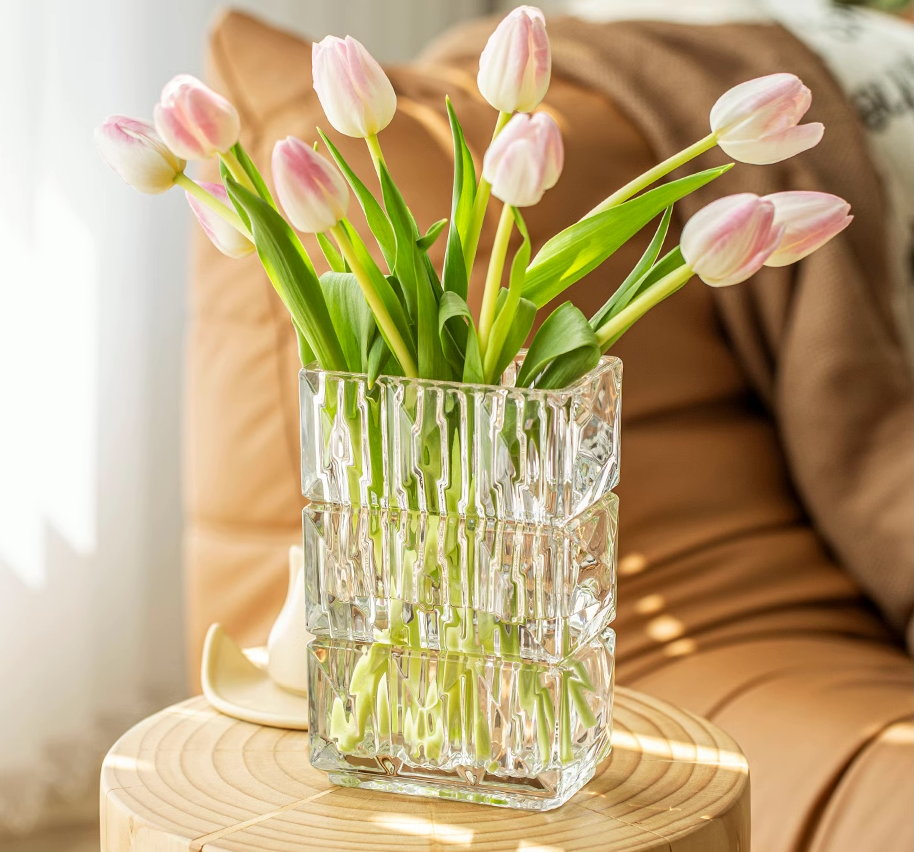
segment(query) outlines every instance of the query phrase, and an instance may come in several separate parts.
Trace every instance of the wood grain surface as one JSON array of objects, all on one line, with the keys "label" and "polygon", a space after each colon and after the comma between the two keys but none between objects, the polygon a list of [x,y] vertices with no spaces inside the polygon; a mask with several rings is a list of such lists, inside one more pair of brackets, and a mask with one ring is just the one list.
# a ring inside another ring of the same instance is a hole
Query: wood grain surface
[{"label": "wood grain surface", "polygon": [[260,727],[221,715],[199,697],[174,706],[141,722],[118,741],[105,759],[101,780],[102,852],[274,852],[392,850],[407,852],[471,849],[487,852],[569,852],[594,849],[603,852],[746,852],[749,848],[749,778],[746,760],[734,741],[711,723],[659,700],[617,688],[612,752],[590,783],[565,805],[546,814],[335,787],[308,760],[307,733]]}]

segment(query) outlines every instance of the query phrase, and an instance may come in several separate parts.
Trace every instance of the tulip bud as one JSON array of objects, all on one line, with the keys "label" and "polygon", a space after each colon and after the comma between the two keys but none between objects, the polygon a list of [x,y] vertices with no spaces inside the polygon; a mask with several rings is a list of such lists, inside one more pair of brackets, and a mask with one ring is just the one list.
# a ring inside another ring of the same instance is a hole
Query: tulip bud
[{"label": "tulip bud", "polygon": [[798,125],[811,103],[811,92],[794,74],[778,73],[743,82],[728,91],[715,103],[710,116],[711,127],[720,147],[727,155],[741,162],[760,165],[780,162],[817,145],[824,133],[824,127],[820,122]]},{"label": "tulip bud", "polygon": [[744,281],[760,269],[776,249],[784,233],[784,226],[775,224],[775,204],[752,193],[744,193],[719,199],[703,208],[688,221],[682,232],[680,249],[688,265],[706,284],[716,287],[729,286]]},{"label": "tulip bud", "polygon": [[532,115],[521,113],[514,116],[492,142],[484,157],[483,176],[492,186],[492,194],[507,204],[518,207],[532,206],[540,200],[545,191],[555,185],[562,171],[564,154],[560,130],[551,116],[543,111]]},{"label": "tulip bud", "polygon": [[97,149],[102,158],[125,182],[144,193],[157,194],[167,191],[173,186],[177,175],[183,173],[186,163],[169,150],[150,123],[143,120],[120,115],[113,115],[108,117],[100,127],[95,130],[95,141]]},{"label": "tulip bud", "polygon": [[551,54],[543,12],[533,6],[520,6],[504,18],[490,37],[481,55],[477,84],[482,95],[493,107],[504,112],[532,112],[543,99],[549,86],[551,71]]},{"label": "tulip bud", "polygon": [[172,150],[187,160],[205,159],[228,151],[238,141],[240,130],[240,119],[237,111],[231,103],[191,75],[181,74],[172,79],[163,89],[160,101],[154,109],[154,120],[157,131]]},{"label": "tulip bud", "polygon": [[307,233],[321,233],[335,226],[346,214],[349,202],[348,186],[342,176],[330,162],[301,140],[291,136],[275,144],[272,159],[273,177],[281,205],[292,223],[298,230]]},{"label": "tulip bud", "polygon": [[339,132],[350,137],[365,138],[377,134],[389,124],[395,112],[397,100],[393,87],[381,67],[360,42],[349,35],[344,39],[328,36],[312,46],[312,70],[313,84],[323,109],[332,126]]},{"label": "tulip bud", "polygon": [[844,199],[830,194],[816,192],[794,191],[773,194],[765,197],[775,208],[775,225],[784,225],[784,233],[775,251],[765,262],[766,266],[779,267],[791,264],[809,255],[847,227],[854,218],[849,214],[850,206]]},{"label": "tulip bud", "polygon": [[[219,251],[231,258],[240,258],[250,255],[255,249],[254,244],[217,213],[200,200],[189,193],[185,192],[187,200],[203,230]],[[233,208],[225,188],[221,183],[199,182],[200,186],[219,201],[231,209]]]}]

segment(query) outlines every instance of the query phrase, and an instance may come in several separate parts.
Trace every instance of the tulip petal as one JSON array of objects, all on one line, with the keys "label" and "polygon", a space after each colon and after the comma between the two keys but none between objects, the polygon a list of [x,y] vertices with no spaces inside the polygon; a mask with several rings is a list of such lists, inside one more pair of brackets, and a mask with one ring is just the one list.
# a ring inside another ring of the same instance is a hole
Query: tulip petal
[{"label": "tulip petal", "polygon": [[273,176],[281,206],[292,223],[299,230],[306,233],[322,233],[333,227],[346,215],[349,201],[349,190],[344,178],[330,162],[301,140],[291,136],[276,143],[272,158]]},{"label": "tulip petal", "polygon": [[495,138],[484,156],[483,165],[483,177],[492,185],[492,193],[506,204],[519,207],[530,206],[538,203],[546,189],[554,185],[562,169],[564,156],[560,130],[552,117],[544,112],[531,115],[520,113],[515,115]]},{"label": "tulip petal", "polygon": [[[255,245],[229,223],[201,201],[189,193],[185,192],[187,200],[203,231],[219,251],[231,258],[241,258],[249,255],[255,251]],[[220,183],[198,182],[211,195],[231,209],[232,206],[224,186]]]},{"label": "tulip petal", "polygon": [[822,246],[850,225],[854,217],[849,215],[850,205],[842,198],[827,193],[795,191],[778,193],[765,197],[775,205],[775,221],[785,226],[785,232],[776,250],[766,262],[766,266],[779,267],[788,265],[804,258]]},{"label": "tulip petal", "polygon": [[186,163],[169,150],[150,123],[143,120],[121,115],[112,115],[95,132],[95,143],[101,157],[126,183],[147,194],[158,194],[166,191],[173,186],[177,175],[183,172]]},{"label": "tulip petal", "polygon": [[749,192],[723,198],[709,204],[690,219],[683,230],[681,241],[682,254],[695,273],[709,286],[724,287],[744,281],[761,268],[777,247],[784,232],[784,226],[775,224],[775,204]]},{"label": "tulip petal", "polygon": [[531,112],[542,100],[548,88],[551,75],[551,55],[544,16],[541,10],[530,6],[522,6],[515,9],[501,21],[490,37],[481,54],[477,84],[482,95],[491,105],[503,112]]},{"label": "tulip petal", "polygon": [[154,111],[154,120],[157,130],[170,148],[186,160],[205,159],[228,151],[238,140],[240,132],[240,118],[236,109],[228,100],[191,75],[181,74],[172,79],[163,89],[161,97]]},{"label": "tulip petal", "polygon": [[359,41],[348,35],[345,39],[328,36],[312,47],[312,74],[314,86],[323,109],[332,126],[339,132],[355,138],[366,138],[383,130],[390,122],[395,114],[397,101],[394,89],[383,69]]},{"label": "tulip petal", "polygon": [[816,146],[821,140],[824,134],[824,124],[814,122],[786,129],[761,139],[742,141],[719,141],[719,146],[727,155],[740,162],[758,165],[767,165],[783,161]]},{"label": "tulip petal", "polygon": [[796,125],[808,109],[811,102],[811,92],[794,74],[778,73],[747,81],[732,88],[718,99],[711,111],[710,122],[712,130],[721,137],[745,139],[768,131]]}]

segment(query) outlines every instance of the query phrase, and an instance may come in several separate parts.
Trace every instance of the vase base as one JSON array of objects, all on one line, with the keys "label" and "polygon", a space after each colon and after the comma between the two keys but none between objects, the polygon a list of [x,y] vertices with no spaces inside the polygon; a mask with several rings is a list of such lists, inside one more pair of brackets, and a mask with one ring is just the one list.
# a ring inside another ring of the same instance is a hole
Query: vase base
[{"label": "vase base", "polygon": [[476,769],[459,767],[449,772],[416,769],[386,758],[374,769],[354,767],[343,769],[327,770],[329,780],[336,785],[346,787],[361,787],[378,791],[533,811],[550,811],[564,804],[593,777],[597,766],[609,753],[590,765],[582,765],[530,779],[498,777]]}]

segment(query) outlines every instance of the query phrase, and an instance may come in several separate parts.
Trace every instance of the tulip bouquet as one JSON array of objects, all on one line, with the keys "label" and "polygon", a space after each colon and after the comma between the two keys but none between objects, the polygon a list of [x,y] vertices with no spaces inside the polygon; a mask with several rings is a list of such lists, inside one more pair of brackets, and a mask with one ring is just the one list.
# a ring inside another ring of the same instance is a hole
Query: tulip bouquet
[{"label": "tulip bouquet", "polygon": [[[630,182],[533,252],[522,210],[537,204],[561,176],[564,154],[559,126],[540,106],[551,78],[550,50],[543,13],[525,5],[500,23],[480,56],[479,91],[498,113],[480,173],[451,103],[446,104],[455,155],[450,214],[421,232],[385,160],[379,136],[395,115],[396,95],[383,70],[356,39],[328,37],[313,47],[313,83],[329,123],[340,133],[366,140],[380,192],[370,190],[324,133],[313,147],[292,136],[276,143],[272,159],[273,192],[241,145],[239,115],[230,103],[187,74],[170,81],[154,111],[154,123],[112,115],[96,133],[101,155],[130,185],[152,194],[180,185],[208,238],[230,258],[256,252],[295,326],[301,361],[303,491],[312,502],[305,511],[306,577],[311,648],[311,759],[339,782],[542,809],[560,804],[585,782],[609,747],[616,498],[620,365],[604,353],[646,312],[697,276],[715,288],[741,283],[762,267],[787,265],[807,255],[850,224],[849,206],[838,197],[812,192],[733,195],[708,204],[685,225],[679,245],[662,254],[675,202],[720,177],[733,163],[662,183],[663,177],[715,146],[744,164],[772,164],[814,147],[823,135],[821,123],[799,124],[810,105],[811,93],[794,75],[781,73],[746,82],[723,94],[711,112],[709,135]],[[538,312],[658,217],[657,231],[639,262],[591,318],[566,301],[544,318],[531,338]],[[477,316],[466,302],[484,217],[494,195],[501,210]],[[184,174],[186,161],[219,157],[222,183],[197,183]],[[296,232],[315,234],[328,271],[320,275]],[[353,195],[377,245],[367,245],[348,218]],[[439,238],[446,240],[443,265],[437,269],[428,252]],[[521,241],[509,260],[509,244],[516,230]]]}]

